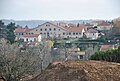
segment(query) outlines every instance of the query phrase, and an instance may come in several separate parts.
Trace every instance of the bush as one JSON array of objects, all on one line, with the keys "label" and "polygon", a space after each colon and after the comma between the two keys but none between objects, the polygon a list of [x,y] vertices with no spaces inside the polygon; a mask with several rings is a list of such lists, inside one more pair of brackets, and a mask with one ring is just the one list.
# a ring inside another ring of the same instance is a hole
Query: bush
[{"label": "bush", "polygon": [[99,51],[94,54],[90,57],[90,60],[99,60],[103,61],[116,62],[120,63],[120,47],[117,47],[119,48],[114,50],[110,49],[112,50],[103,51]]}]

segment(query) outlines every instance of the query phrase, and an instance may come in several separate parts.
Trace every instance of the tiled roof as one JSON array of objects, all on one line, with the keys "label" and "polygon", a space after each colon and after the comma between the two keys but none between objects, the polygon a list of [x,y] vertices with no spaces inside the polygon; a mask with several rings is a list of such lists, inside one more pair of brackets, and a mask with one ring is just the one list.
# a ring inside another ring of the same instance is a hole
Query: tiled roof
[{"label": "tiled roof", "polygon": [[87,53],[85,52],[78,52],[79,55],[85,55]]},{"label": "tiled roof", "polygon": [[84,27],[84,25],[80,25],[80,27],[73,27],[67,28],[60,26],[59,26],[53,22],[48,22],[48,23],[60,28],[70,32],[82,32],[82,30]]},{"label": "tiled roof", "polygon": [[63,22],[59,22],[59,24],[63,24],[66,25],[68,23]]},{"label": "tiled roof", "polygon": [[82,32],[82,30],[86,27],[83,25],[78,26],[80,27],[71,27],[65,28],[70,32]]},{"label": "tiled roof", "polygon": [[73,27],[77,27],[77,25],[72,23],[69,23],[68,26]]},{"label": "tiled roof", "polygon": [[23,33],[31,30],[33,29],[25,28],[17,28],[16,27],[15,32],[20,32]]},{"label": "tiled roof", "polygon": [[94,29],[90,29],[86,32],[91,33],[98,33],[98,31]]},{"label": "tiled roof", "polygon": [[89,27],[94,26],[88,23],[84,25],[87,26],[91,26]]},{"label": "tiled roof", "polygon": [[113,49],[113,45],[101,45],[100,50],[103,51],[110,49]]},{"label": "tiled roof", "polygon": [[82,29],[84,28],[80,27],[72,27],[70,28],[65,28],[70,32],[82,32]]},{"label": "tiled roof", "polygon": [[64,30],[65,30],[67,29],[63,27],[58,25],[53,22],[46,22],[48,23],[60,28]]},{"label": "tiled roof", "polygon": [[38,37],[40,35],[38,34],[30,34],[26,35],[23,35],[23,37]]},{"label": "tiled roof", "polygon": [[110,26],[112,24],[105,22],[101,22],[103,23],[100,23],[96,26]]},{"label": "tiled roof", "polygon": [[[60,26],[53,22],[45,22],[55,26],[69,32],[82,32],[82,30],[85,27],[84,25],[80,25],[79,27],[70,27],[70,28],[68,27],[67,29],[66,27]],[[29,28],[17,28],[15,29],[15,32],[27,32],[27,31],[30,31],[36,29],[35,27],[34,29],[29,29]],[[44,25],[42,24],[42,25],[40,25],[40,26]],[[44,24],[46,24],[44,23]],[[38,28],[39,26],[37,28]]]}]

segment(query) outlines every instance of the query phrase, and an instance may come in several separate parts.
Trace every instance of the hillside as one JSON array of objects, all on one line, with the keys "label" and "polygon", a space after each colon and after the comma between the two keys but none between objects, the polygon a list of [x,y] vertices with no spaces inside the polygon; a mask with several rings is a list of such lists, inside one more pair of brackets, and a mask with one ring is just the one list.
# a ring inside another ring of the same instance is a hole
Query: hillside
[{"label": "hillside", "polygon": [[48,66],[48,68],[39,75],[31,80],[32,81],[120,81],[120,64],[118,63],[105,62],[95,61],[68,61],[64,62],[54,62]]},{"label": "hillside", "polygon": [[[21,26],[24,27],[27,25],[29,28],[34,28],[41,24],[45,23],[43,22],[52,21],[50,20],[12,20],[2,19],[2,20],[6,25],[10,23],[11,22],[16,23],[16,24]],[[59,22],[72,23],[77,23],[75,24],[80,23],[84,23],[82,22],[88,23],[93,21],[95,20],[55,20],[52,22],[58,23]]]}]

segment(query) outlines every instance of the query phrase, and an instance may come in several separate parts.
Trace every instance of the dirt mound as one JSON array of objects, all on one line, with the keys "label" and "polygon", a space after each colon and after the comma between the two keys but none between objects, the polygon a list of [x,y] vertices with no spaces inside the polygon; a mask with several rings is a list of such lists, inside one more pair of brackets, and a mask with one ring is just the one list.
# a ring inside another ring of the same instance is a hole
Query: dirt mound
[{"label": "dirt mound", "polygon": [[67,61],[63,62],[55,62],[49,65],[48,68],[39,75],[31,80],[32,81],[120,81],[120,64],[118,63],[105,62],[93,61]]}]

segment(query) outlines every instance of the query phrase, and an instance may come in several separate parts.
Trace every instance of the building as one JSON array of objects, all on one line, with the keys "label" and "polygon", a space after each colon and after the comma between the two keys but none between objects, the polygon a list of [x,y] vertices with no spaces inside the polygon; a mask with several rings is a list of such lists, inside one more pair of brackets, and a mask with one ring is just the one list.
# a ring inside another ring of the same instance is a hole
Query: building
[{"label": "building", "polygon": [[69,47],[68,52],[71,53],[69,57],[68,55],[68,59],[72,59],[77,60],[75,59],[84,60],[86,59],[86,52],[84,52],[80,51],[80,48],[70,48]]},{"label": "building", "polygon": [[113,27],[113,25],[107,22],[102,22],[97,25],[97,30],[103,31],[106,30],[111,30]]},{"label": "building", "polygon": [[99,35],[98,31],[94,29],[90,29],[85,32],[87,33],[85,33],[87,38],[92,39],[98,39],[98,35]]},{"label": "building", "polygon": [[[33,29],[25,28],[16,28],[14,32],[16,37],[15,41],[16,40],[18,40],[23,38],[24,37],[22,36],[27,34],[25,33],[29,31]],[[30,33],[29,32],[29,34],[30,34]]]},{"label": "building", "polygon": [[86,32],[84,30],[84,26],[83,25],[79,27],[73,27],[75,28],[71,27],[65,27],[61,26],[57,23],[58,24],[51,22],[47,22],[45,23],[44,23],[35,28],[31,30],[26,32],[26,33],[39,34],[40,34],[42,38],[79,38],[83,37],[83,33]]},{"label": "building", "polygon": [[78,59],[83,60],[87,59],[86,58],[86,52],[79,52],[77,53],[78,55]]},{"label": "building", "polygon": [[41,40],[41,35],[39,34],[25,34],[27,35],[23,35],[22,39],[24,39],[24,42],[40,42]]},{"label": "building", "polygon": [[110,49],[115,49],[115,46],[113,45],[101,45],[100,47],[100,51],[106,51]]}]

